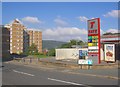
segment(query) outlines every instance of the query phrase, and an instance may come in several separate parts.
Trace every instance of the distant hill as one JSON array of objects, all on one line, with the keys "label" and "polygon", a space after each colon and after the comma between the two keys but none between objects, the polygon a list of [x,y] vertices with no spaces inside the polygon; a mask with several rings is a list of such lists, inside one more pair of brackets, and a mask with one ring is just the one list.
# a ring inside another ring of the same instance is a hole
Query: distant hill
[{"label": "distant hill", "polygon": [[57,41],[51,40],[42,40],[42,48],[45,49],[46,48],[50,50],[50,49],[59,47],[60,46],[63,44],[68,43],[66,42]]}]

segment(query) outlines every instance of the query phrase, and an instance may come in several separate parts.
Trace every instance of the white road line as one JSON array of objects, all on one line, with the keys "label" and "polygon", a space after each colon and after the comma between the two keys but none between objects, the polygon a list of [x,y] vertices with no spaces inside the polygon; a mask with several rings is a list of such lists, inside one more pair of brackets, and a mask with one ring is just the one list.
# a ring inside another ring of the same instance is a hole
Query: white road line
[{"label": "white road line", "polygon": [[31,76],[35,76],[35,75],[23,72],[15,70],[13,70],[14,72],[27,75]]},{"label": "white road line", "polygon": [[71,82],[60,80],[49,78],[47,79],[50,80],[60,82],[69,84],[76,85],[84,85],[82,84]]}]

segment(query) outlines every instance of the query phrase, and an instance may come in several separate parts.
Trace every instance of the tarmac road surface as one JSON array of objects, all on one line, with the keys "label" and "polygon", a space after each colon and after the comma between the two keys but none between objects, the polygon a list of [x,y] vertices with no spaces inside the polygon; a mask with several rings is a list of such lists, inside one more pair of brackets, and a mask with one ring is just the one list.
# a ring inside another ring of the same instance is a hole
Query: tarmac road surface
[{"label": "tarmac road surface", "polygon": [[36,68],[30,67],[19,65],[11,64],[7,63],[3,63],[2,72],[2,84],[5,85],[79,85],[83,86],[94,85],[118,85],[118,81],[117,79],[101,78],[90,76],[80,75],[67,73],[51,70],[45,70],[41,68]]}]

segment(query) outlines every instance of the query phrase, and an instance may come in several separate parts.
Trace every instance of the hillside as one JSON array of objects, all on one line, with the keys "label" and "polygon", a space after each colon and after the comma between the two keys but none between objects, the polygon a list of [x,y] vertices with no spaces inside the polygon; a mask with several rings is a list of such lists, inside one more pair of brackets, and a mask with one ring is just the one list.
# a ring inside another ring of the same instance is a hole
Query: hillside
[{"label": "hillside", "polygon": [[56,48],[62,45],[63,44],[67,43],[65,42],[58,41],[50,40],[42,40],[42,46],[44,50],[45,48],[48,49]]}]

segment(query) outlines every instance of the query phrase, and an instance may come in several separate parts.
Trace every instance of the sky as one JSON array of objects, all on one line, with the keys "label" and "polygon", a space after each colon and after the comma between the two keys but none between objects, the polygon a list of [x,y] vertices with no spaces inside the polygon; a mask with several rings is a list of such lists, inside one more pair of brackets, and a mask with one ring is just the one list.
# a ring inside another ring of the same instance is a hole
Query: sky
[{"label": "sky", "polygon": [[11,23],[15,18],[17,18],[29,29],[38,29],[42,31],[43,39],[46,40],[47,40],[68,41],[72,39],[87,41],[87,20],[94,18],[100,18],[101,28],[101,34],[105,33],[106,32],[117,32],[118,26],[118,3],[116,2],[3,2],[2,5],[2,18],[3,18],[2,22],[4,25],[7,24]]},{"label": "sky", "polygon": [[1,0],[4,2],[119,2],[119,0]]},{"label": "sky", "polygon": [[2,3],[0,1],[0,20],[1,18],[0,22],[0,26],[2,23]]}]

